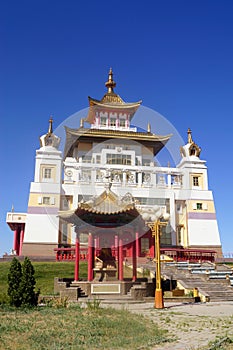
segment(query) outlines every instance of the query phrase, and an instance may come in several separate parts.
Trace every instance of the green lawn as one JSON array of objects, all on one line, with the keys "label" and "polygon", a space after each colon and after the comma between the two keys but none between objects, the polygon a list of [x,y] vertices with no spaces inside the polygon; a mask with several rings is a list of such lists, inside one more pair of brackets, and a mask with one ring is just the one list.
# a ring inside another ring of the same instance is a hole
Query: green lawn
[{"label": "green lawn", "polygon": [[[80,304],[62,304],[57,303],[42,307],[24,309],[20,308],[16,309],[4,304],[1,305],[1,297],[3,300],[7,292],[7,277],[10,266],[10,262],[2,262],[0,266],[0,349],[11,350],[43,350],[47,349],[52,350],[85,350],[90,349],[94,350],[103,349],[107,350],[122,349],[150,349],[155,345],[169,340],[166,331],[160,330],[157,325],[142,315],[136,315],[131,313],[126,310],[115,310],[111,308],[102,308],[98,302],[87,302],[86,307],[81,308]],[[49,295],[53,294],[54,277],[60,277],[73,278],[74,274],[74,262],[54,262],[52,263],[32,262],[35,269],[36,289],[40,288],[42,295]],[[87,278],[87,262],[80,262],[80,277]]]},{"label": "green lawn", "polygon": [[[75,262],[32,262],[35,270],[36,287],[35,290],[40,289],[40,295],[50,295],[54,293],[54,277],[65,278],[74,278],[74,270]],[[10,266],[10,262],[2,262],[0,265],[0,303],[2,298],[7,292],[7,277],[9,270]],[[80,262],[80,270],[79,272],[80,278],[87,278],[87,262]],[[126,277],[132,276],[132,270],[126,267],[125,266],[124,275]]]},{"label": "green lawn", "polygon": [[[49,295],[54,293],[54,277],[58,277],[63,278],[63,277],[70,278],[74,278],[74,262],[32,262],[35,270],[36,289],[40,289],[40,294]],[[7,294],[7,289],[8,287],[7,282],[7,278],[10,266],[10,262],[2,262],[0,265],[0,287],[1,285],[0,294],[0,302],[1,300],[1,295]],[[80,262],[80,277],[84,278],[87,277],[87,262]]]},{"label": "green lawn", "polygon": [[157,325],[142,315],[136,315],[131,313],[126,310],[115,310],[111,308],[82,308],[76,304],[72,304],[67,308],[43,307],[39,307],[35,309],[16,310],[9,308],[0,307],[0,349],[17,350],[60,350],[93,350],[102,349],[106,350],[123,349],[150,349],[155,345],[169,340],[166,331],[160,330]]}]

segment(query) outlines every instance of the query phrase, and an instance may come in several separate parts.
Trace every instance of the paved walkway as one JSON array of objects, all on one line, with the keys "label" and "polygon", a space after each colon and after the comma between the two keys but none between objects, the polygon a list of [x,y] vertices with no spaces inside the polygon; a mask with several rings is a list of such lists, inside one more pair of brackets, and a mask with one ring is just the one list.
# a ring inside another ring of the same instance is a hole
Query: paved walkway
[{"label": "paved walkway", "polygon": [[[233,339],[233,302],[211,302],[207,303],[195,303],[191,304],[165,303],[165,308],[161,310],[153,308],[153,303],[135,303],[123,304],[125,305],[111,303],[105,305],[117,308],[122,308],[130,310],[132,312],[141,314],[150,318],[162,328],[167,329],[174,340],[174,342],[159,345],[153,348],[153,350],[192,350],[207,349],[208,342],[216,340],[216,337],[223,337],[228,336]],[[233,343],[232,346],[226,349],[233,349]]]}]

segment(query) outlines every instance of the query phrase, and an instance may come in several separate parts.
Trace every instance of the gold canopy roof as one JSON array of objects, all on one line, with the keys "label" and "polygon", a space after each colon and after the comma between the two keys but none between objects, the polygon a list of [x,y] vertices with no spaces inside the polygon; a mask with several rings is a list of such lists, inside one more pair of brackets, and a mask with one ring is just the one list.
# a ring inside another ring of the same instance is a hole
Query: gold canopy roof
[{"label": "gold canopy roof", "polygon": [[[103,221],[111,223],[113,221],[109,218],[115,217],[116,218],[120,218],[120,215],[124,215],[126,219],[130,222],[135,218],[140,216],[140,215],[135,206],[134,199],[130,193],[127,193],[122,197],[117,196],[110,188],[110,183],[106,184],[109,188],[107,189],[98,196],[94,196],[89,200],[85,202],[80,202],[77,208],[73,210],[63,211],[59,211],[58,215],[61,219],[65,221],[76,225],[80,225],[80,220],[88,221],[92,219],[94,214],[95,217],[99,216],[106,217]],[[140,222],[142,220],[139,218]]]}]

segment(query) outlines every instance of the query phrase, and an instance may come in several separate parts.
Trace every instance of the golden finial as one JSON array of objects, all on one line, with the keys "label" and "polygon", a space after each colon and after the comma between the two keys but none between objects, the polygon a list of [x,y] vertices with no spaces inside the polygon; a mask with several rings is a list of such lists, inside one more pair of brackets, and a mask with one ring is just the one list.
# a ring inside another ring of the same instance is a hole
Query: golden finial
[{"label": "golden finial", "polygon": [[80,121],[80,128],[83,128],[84,126],[84,118],[81,118]]},{"label": "golden finial", "polygon": [[53,119],[51,115],[49,122],[49,126],[48,133],[49,135],[53,134]]},{"label": "golden finial", "polygon": [[188,136],[188,143],[191,143],[189,144],[193,143],[192,136],[192,132],[190,128],[189,127],[187,132]]},{"label": "golden finial", "polygon": [[113,87],[114,89],[116,85],[116,84],[113,79],[113,75],[112,68],[110,68],[108,76],[108,80],[105,84],[105,85],[108,89],[108,93],[114,93]]},{"label": "golden finial", "polygon": [[146,132],[151,133],[151,125],[148,121],[147,130],[148,131]]}]

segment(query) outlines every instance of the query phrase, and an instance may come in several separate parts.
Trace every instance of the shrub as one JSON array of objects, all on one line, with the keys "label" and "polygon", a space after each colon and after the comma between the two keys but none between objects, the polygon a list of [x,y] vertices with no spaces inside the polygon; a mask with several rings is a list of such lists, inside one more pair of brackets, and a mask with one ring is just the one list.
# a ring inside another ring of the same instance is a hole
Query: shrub
[{"label": "shrub", "polygon": [[35,289],[36,280],[35,279],[34,275],[35,271],[33,266],[29,258],[27,257],[26,256],[22,265],[22,275],[21,279],[20,288],[21,297],[22,305],[29,306],[36,306],[38,302],[38,300],[39,292],[36,293],[34,289]]},{"label": "shrub", "polygon": [[35,292],[34,288],[36,283],[34,275],[34,268],[30,260],[26,257],[22,265],[21,264],[18,259],[14,257],[12,260],[8,276],[8,293],[10,304],[11,305],[16,307],[20,307],[21,305],[26,306],[36,306],[38,302],[39,291]]},{"label": "shrub", "polygon": [[10,304],[11,305],[18,307],[21,305],[22,301],[21,297],[20,284],[22,276],[22,268],[20,263],[18,259],[14,257],[12,260],[8,276],[8,293]]}]

